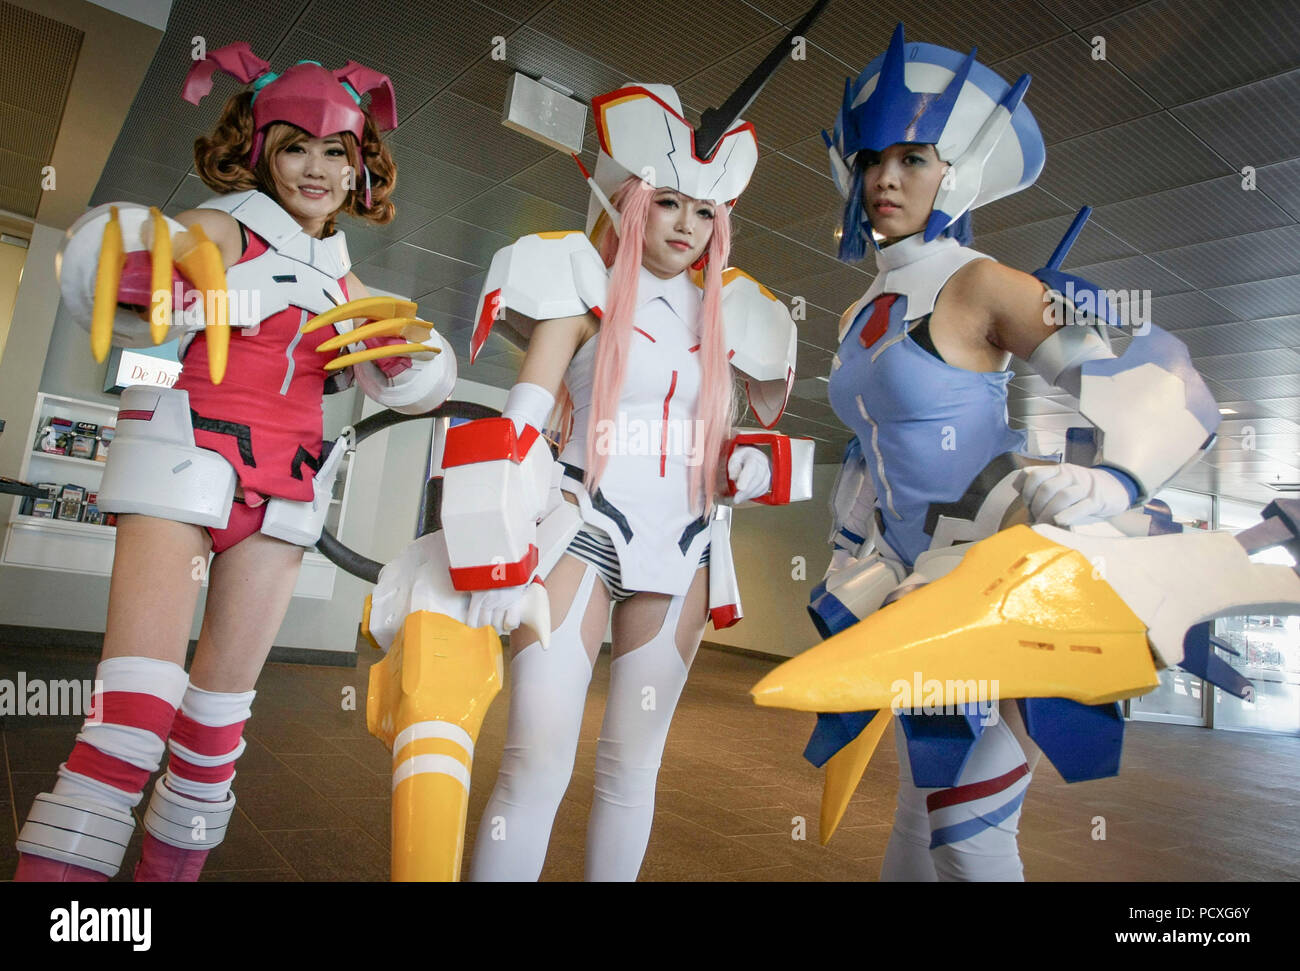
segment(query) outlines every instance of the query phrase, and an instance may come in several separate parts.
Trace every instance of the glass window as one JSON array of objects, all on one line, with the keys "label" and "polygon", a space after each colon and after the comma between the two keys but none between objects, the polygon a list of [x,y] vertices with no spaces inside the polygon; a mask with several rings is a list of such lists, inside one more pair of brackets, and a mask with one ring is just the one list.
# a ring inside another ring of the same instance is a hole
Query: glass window
[{"label": "glass window", "polygon": [[[1160,683],[1158,688],[1144,696],[1131,700],[1128,714],[1135,719],[1199,725],[1206,724],[1202,680],[1180,669],[1159,671]],[[1168,488],[1154,497],[1169,506],[1174,520],[1186,528],[1209,529],[1213,518],[1213,498],[1207,495]]]},{"label": "glass window", "polygon": [[[1231,644],[1240,656],[1225,658],[1256,686],[1253,701],[1243,701],[1216,688],[1214,692],[1214,727],[1293,734],[1300,734],[1300,616],[1250,615],[1224,618],[1216,623],[1216,635]],[[1236,532],[1259,523],[1262,505],[1222,498],[1219,513],[1220,528]],[[1276,548],[1254,555],[1251,561],[1294,567],[1294,559],[1284,550]]]}]

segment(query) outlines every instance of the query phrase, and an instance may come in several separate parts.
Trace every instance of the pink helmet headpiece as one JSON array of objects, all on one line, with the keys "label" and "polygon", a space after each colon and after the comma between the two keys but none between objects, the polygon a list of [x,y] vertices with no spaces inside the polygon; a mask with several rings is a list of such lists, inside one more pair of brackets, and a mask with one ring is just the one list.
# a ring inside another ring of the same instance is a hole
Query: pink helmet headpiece
[{"label": "pink helmet headpiece", "polygon": [[[182,98],[196,105],[211,91],[214,71],[220,70],[254,86],[253,111],[255,133],[248,163],[251,169],[259,158],[267,127],[274,122],[287,122],[318,138],[344,131],[350,131],[361,144],[366,116],[360,106],[361,95],[371,92],[370,114],[378,130],[396,129],[395,99],[391,80],[385,75],[352,61],[332,72],[314,61],[301,61],[279,75],[271,72],[269,63],[253,54],[248,42],[238,42],[209,52],[204,59],[195,62],[188,73],[182,89]],[[371,206],[370,175],[362,161],[366,190],[365,206]]]}]

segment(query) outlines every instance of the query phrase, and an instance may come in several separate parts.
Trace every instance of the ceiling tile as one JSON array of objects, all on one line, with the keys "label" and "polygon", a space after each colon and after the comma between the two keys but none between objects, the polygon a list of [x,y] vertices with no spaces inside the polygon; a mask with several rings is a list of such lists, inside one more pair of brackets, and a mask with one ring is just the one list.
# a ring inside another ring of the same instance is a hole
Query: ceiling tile
[{"label": "ceiling tile", "polygon": [[1259,231],[1294,223],[1292,217],[1259,192],[1243,191],[1240,177],[1230,176],[1099,207],[1095,212],[1093,219],[1143,251],[1151,252],[1203,241]]},{"label": "ceiling tile", "polygon": [[[555,153],[513,176],[507,184],[567,208],[586,213],[591,191],[571,156]],[[593,170],[595,165],[595,155],[591,154],[583,160],[589,171]]]},{"label": "ceiling tile", "polygon": [[514,240],[506,236],[445,215],[403,238],[405,242],[423,249],[481,267],[487,267],[495,253],[500,249],[511,244]]},{"label": "ceiling tile", "polygon": [[552,155],[553,149],[503,126],[499,109],[492,111],[452,93],[444,92],[403,122],[391,140],[399,146],[413,148],[426,155],[474,172],[491,181],[504,180],[533,164]]},{"label": "ceiling tile", "polygon": [[1187,328],[1176,330],[1176,336],[1187,345],[1194,359],[1202,357],[1281,348],[1289,344],[1300,347],[1300,316],[1260,321],[1248,321]]},{"label": "ceiling tile", "polygon": [[1138,6],[1147,0],[1039,0],[1040,5],[1072,27],[1077,28],[1096,23],[1105,18],[1132,7]]},{"label": "ceiling tile", "polygon": [[672,83],[695,74],[701,64],[712,64],[732,53],[739,46],[754,41],[771,31],[771,21],[742,0],[713,0],[704,4],[687,0],[644,0],[621,6],[615,16],[593,16],[589,0],[557,0],[531,19],[528,27],[547,34],[575,49],[619,67],[628,77],[643,82]]},{"label": "ceiling tile", "polygon": [[492,180],[475,172],[471,172],[403,145],[394,151],[398,166],[398,179],[394,194],[394,202],[400,214],[405,202],[411,202],[422,208],[423,212],[433,216],[457,207],[493,186]]},{"label": "ceiling tile", "polygon": [[993,63],[994,69],[1010,83],[1027,72],[1033,79],[1025,99],[1040,127],[1045,141],[1049,146],[1062,140],[1117,124],[1159,110],[1159,104],[1144,94],[1109,62],[1093,60],[1091,46],[1081,37],[1070,34],[1015,57]]},{"label": "ceiling tile", "polygon": [[[788,290],[787,283],[815,274],[825,272],[833,266],[829,258],[796,242],[749,223],[734,235],[729,263],[744,270],[769,288]],[[803,293],[811,303],[821,304],[808,293]]]},{"label": "ceiling tile", "polygon": [[[518,21],[470,0],[419,0],[415,2],[318,2],[310,3],[295,26],[320,38],[345,38],[347,58],[392,75],[400,109],[403,99],[423,101],[462,73],[473,62],[490,56],[493,37],[503,36],[516,28]],[[427,95],[419,96],[413,91],[404,91],[396,77],[418,80],[422,90],[431,89]],[[365,17],[365,30],[358,30],[358,15]],[[342,66],[328,63],[324,57],[314,58],[332,66]]]},{"label": "ceiling tile", "polygon": [[896,23],[904,21],[907,42],[925,42],[964,51],[978,45],[979,59],[986,64],[1038,45],[1065,33],[1065,26],[1035,2],[1011,0],[997,4],[970,3],[965,0],[929,0],[923,3],[907,3],[905,13],[895,5],[860,3],[831,6],[822,18],[817,42],[858,71],[887,47]]},{"label": "ceiling tile", "polygon": [[1300,68],[1172,109],[1175,116],[1236,168],[1249,165],[1255,168],[1300,156]]},{"label": "ceiling tile", "polygon": [[1300,159],[1293,159],[1289,161],[1259,168],[1256,173],[1256,191],[1261,191],[1295,218],[1300,219]]},{"label": "ceiling tile", "polygon": [[1251,0],[1246,6],[1236,0],[1154,0],[1096,25],[1096,33],[1107,38],[1106,57],[1140,87],[1164,105],[1177,105],[1293,68],[1300,59],[1300,8],[1291,0]]},{"label": "ceiling tile", "polygon": [[1271,350],[1203,357],[1197,357],[1194,362],[1195,367],[1202,375],[1228,382],[1230,387],[1236,387],[1238,379],[1249,378],[1265,378],[1278,375],[1300,374],[1300,353],[1287,347]]},{"label": "ceiling tile", "polygon": [[1151,322],[1168,331],[1175,331],[1180,337],[1183,328],[1194,328],[1233,323],[1238,316],[1200,291],[1189,291],[1154,298],[1151,302]]},{"label": "ceiling tile", "polygon": [[[972,242],[975,249],[989,254],[1005,264],[1029,271],[1045,265],[1074,218],[1071,214],[989,234],[979,233]],[[1072,247],[1063,265],[1068,269],[1082,265],[1092,265],[1133,255],[1137,252],[1133,246],[1089,221]]]},{"label": "ceiling tile", "polygon": [[479,196],[452,211],[452,215],[457,218],[497,232],[513,240],[532,233],[583,228],[585,215],[501,184],[492,191]]},{"label": "ceiling tile", "polygon": [[806,220],[811,213],[824,212],[842,206],[842,200],[829,179],[822,178],[805,167],[783,156],[773,154],[760,160],[748,186],[737,204],[736,211],[746,218],[770,229],[777,229]]},{"label": "ceiling tile", "polygon": [[1037,184],[1070,207],[1103,205],[1232,173],[1233,168],[1167,112],[1160,112],[1054,144],[1047,154],[1046,164]]},{"label": "ceiling tile", "polygon": [[1206,291],[1209,296],[1244,319],[1289,316],[1300,306],[1300,274],[1285,277],[1217,288]]},{"label": "ceiling tile", "polygon": [[[1036,184],[1022,191],[994,202],[975,211],[972,215],[972,228],[976,234],[993,234],[1008,229],[1072,213],[1071,208]],[[1049,152],[1048,163],[1050,167],[1052,156]]]},{"label": "ceiling tile", "polygon": [[1300,274],[1300,226],[1292,225],[1273,230],[1230,237],[1151,254],[1154,260],[1195,285],[1204,288],[1247,282],[1279,276]]}]

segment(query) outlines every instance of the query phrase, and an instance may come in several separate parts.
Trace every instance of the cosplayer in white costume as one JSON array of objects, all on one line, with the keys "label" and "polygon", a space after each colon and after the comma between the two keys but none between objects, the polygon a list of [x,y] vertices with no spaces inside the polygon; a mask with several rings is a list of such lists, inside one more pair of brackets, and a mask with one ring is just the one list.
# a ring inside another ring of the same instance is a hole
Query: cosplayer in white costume
[{"label": "cosplayer in white costume", "polygon": [[[834,494],[833,559],[826,578],[814,591],[810,612],[826,638],[954,567],[964,551],[949,552],[951,545],[989,536],[1027,511],[1034,522],[1074,527],[1106,520],[1146,501],[1213,440],[1219,412],[1180,342],[1153,326],[1116,359],[1105,334],[1110,312],[1084,313],[1097,287],[1057,271],[1064,248],[1035,277],[1004,267],[959,243],[969,210],[1031,185],[1045,156],[1036,123],[1022,103],[1028,77],[1011,87],[970,56],[926,44],[905,44],[900,24],[887,53],[869,65],[847,91],[829,146],[833,175],[847,199],[840,258],[852,261],[872,248],[879,273],[868,292],[843,315],[829,387],[830,403],[856,434]],[[1016,837],[1020,806],[1039,752],[1026,731],[1018,707],[1005,702],[984,715],[956,763],[938,764],[922,717],[895,721],[901,769],[897,817],[883,866],[882,880],[1022,880]],[[1096,453],[1088,464],[1049,464],[1024,456],[1025,438],[1006,424],[1006,387],[1010,356],[1026,360],[1046,381],[1079,397],[1081,413],[1094,424]],[[1073,281],[1076,307],[1043,290],[1065,291]],[[818,765],[837,747],[823,744]]]},{"label": "cosplayer in white costume", "polygon": [[[223,841],[235,802],[231,786],[258,674],[290,601],[304,547],[317,543],[344,445],[321,442],[321,394],[357,383],[380,404],[412,414],[439,406],[455,382],[455,358],[406,301],[368,297],[351,270],[343,234],[330,231],[339,210],[382,224],[393,217],[389,196],[396,169],[377,132],[397,126],[388,78],[353,62],[333,72],[305,61],[277,76],[242,42],[214,51],[191,67],[183,96],[195,103],[209,91],[216,68],[258,85],[226,103],[220,129],[196,148],[197,167],[212,188],[257,187],[220,195],[175,221],[133,204],[99,207],[74,224],[61,256],[61,291],[72,316],[91,330],[92,348],[101,360],[111,342],[131,346],[181,335],[185,369],[172,390],[130,388],[124,393],[112,456],[105,471],[99,507],[120,514],[96,719],[85,725],[52,793],[39,793],[18,839],[20,880],[106,880],[118,871],[134,826],[132,810],[166,749],[172,754],[143,815],[146,834],[136,880],[196,880],[209,852]],[[202,572],[212,551],[205,619],[190,673],[182,667]],[[205,299],[169,304],[174,281],[179,292],[203,291]],[[354,318],[390,319],[352,331]],[[359,107],[365,92],[372,92],[369,115]],[[148,324],[135,311],[150,306]]]},{"label": "cosplayer in white costume", "polygon": [[[493,588],[472,598],[469,625],[491,621],[502,630],[535,623],[549,644],[522,627],[512,637],[510,721],[500,775],[481,820],[469,875],[475,880],[536,879],[542,869],[554,815],[570,780],[590,675],[612,608],[613,652],[609,697],[596,754],[596,784],[587,836],[586,877],[591,880],[635,880],[650,836],[656,776],[669,724],[707,620],[722,628],[740,619],[740,607],[728,539],[731,507],[713,504],[715,494],[775,504],[811,496],[811,443],[773,434],[731,435],[733,369],[745,384],[755,415],[768,428],[778,420],[794,377],[796,333],[787,309],[750,277],[724,268],[729,246],[728,210],[748,183],[758,154],[752,126],[736,120],[705,159],[692,154],[692,133],[673,88],[633,84],[592,101],[601,143],[588,228],[597,246],[580,232],[528,236],[497,254],[488,273],[472,350],[476,353],[501,310],[515,337],[528,336],[528,355],[501,419],[453,428],[447,438],[443,516],[453,580],[459,589]],[[539,430],[548,426],[557,393],[571,401],[571,432],[555,464]],[[521,519],[500,527],[482,507],[487,483],[501,480]],[[544,572],[550,617],[530,621],[522,600],[529,581]],[[570,525],[538,540],[528,524],[567,517]],[[608,367],[607,400],[601,401],[601,369]]]}]

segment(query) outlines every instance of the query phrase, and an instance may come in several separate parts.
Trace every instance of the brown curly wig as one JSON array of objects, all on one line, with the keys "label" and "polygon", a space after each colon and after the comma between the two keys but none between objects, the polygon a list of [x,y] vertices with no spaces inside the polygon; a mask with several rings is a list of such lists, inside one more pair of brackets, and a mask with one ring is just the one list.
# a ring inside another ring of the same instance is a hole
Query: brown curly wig
[{"label": "brown curly wig", "polygon": [[[224,106],[216,128],[210,135],[200,136],[194,146],[196,171],[205,184],[219,194],[256,189],[278,200],[269,164],[274,155],[312,136],[292,124],[278,122],[267,126],[264,144],[256,165],[250,170],[247,163],[255,134],[252,108],[253,92],[246,91],[231,97]],[[390,198],[396,182],[396,163],[367,113],[361,149],[371,178],[371,206],[365,206],[365,182],[358,165],[356,138],[349,132],[340,133],[352,170],[357,173],[357,185],[348,194],[340,212],[380,225],[390,223],[395,216],[395,207]],[[324,236],[334,233],[334,216],[324,226]]]}]

